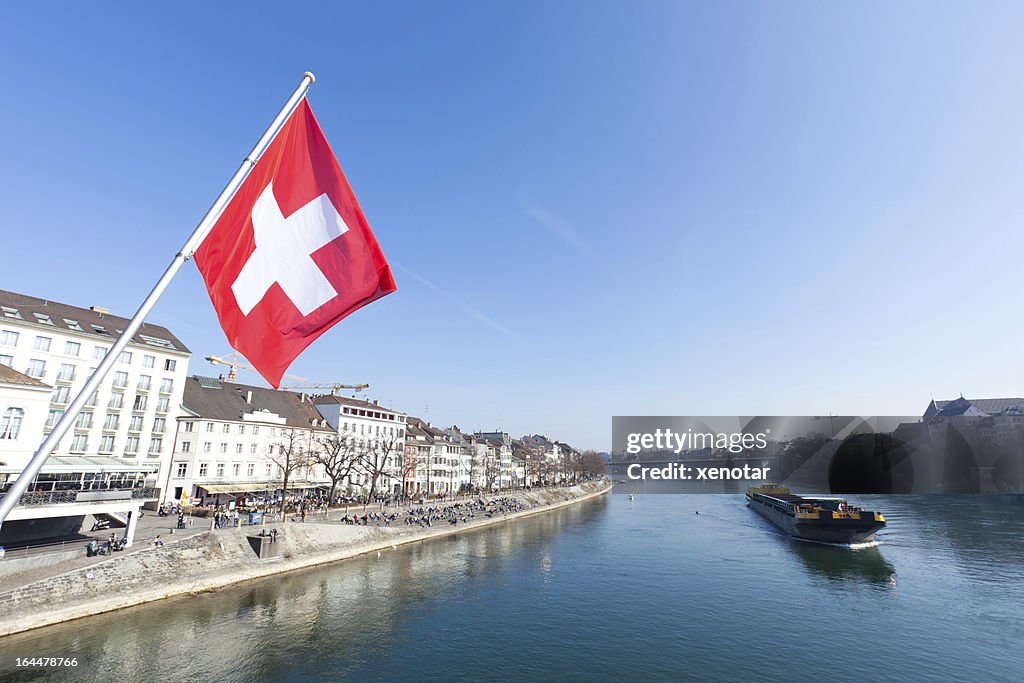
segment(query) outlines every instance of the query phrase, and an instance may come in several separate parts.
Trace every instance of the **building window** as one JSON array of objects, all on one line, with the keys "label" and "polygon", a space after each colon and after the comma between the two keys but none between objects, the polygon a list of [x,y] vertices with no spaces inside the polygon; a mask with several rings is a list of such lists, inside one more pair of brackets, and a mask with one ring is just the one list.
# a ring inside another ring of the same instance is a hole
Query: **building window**
[{"label": "building window", "polygon": [[0,346],[12,347],[16,346],[20,335],[16,332],[3,330],[5,331],[0,331]]},{"label": "building window", "polygon": [[213,432],[214,430],[214,423],[210,422],[206,424],[206,431],[209,432]]},{"label": "building window", "polygon": [[185,478],[187,475],[187,463],[181,462],[183,463],[177,463],[177,470],[176,474],[177,478]]},{"label": "building window", "polygon": [[72,452],[80,453],[85,451],[87,447],[87,434],[75,434],[72,440],[71,449]]},{"label": "building window", "polygon": [[42,377],[45,372],[45,361],[38,359],[29,359],[28,368],[26,374],[32,377]]},{"label": "building window", "polygon": [[216,476],[219,478],[223,478],[224,474],[224,467],[225,469],[224,463],[217,463],[216,468]]},{"label": "building window", "polygon": [[93,419],[93,412],[89,411],[83,411],[78,416],[76,422],[76,428],[81,429],[88,429],[92,427]]},{"label": "building window", "polygon": [[259,426],[255,424],[252,428],[252,433],[254,436],[259,434]]},{"label": "building window", "polygon": [[160,417],[154,419],[153,427],[152,431],[155,433],[163,433],[165,430],[166,422],[165,418]]},{"label": "building window", "polygon": [[99,360],[103,358],[106,354],[108,349],[106,347],[94,346],[92,358],[95,360]]},{"label": "building window", "polygon": [[227,446],[229,446],[225,443],[221,443],[220,446],[220,451],[223,455],[227,453]]},{"label": "building window", "polygon": [[67,341],[65,345],[65,355],[73,357],[79,357],[81,349],[81,344],[77,342]]},{"label": "building window", "polygon": [[265,466],[265,475],[270,478],[272,471],[272,464],[268,462]]},{"label": "building window", "polygon": [[189,453],[191,450],[191,442],[183,441],[180,445],[180,450],[184,453]]},{"label": "building window", "polygon": [[143,355],[143,367],[148,368],[155,368],[155,356],[149,355]]},{"label": "building window", "polygon": [[0,418],[0,439],[5,439],[14,440],[18,438],[24,414],[24,410],[20,408],[11,407],[4,411],[2,418]]},{"label": "building window", "polygon": [[199,477],[206,477],[208,472],[208,463],[200,463],[199,470]]},{"label": "building window", "polygon": [[2,310],[4,317],[12,319],[23,319],[18,309],[5,306],[0,306],[0,310]]},{"label": "building window", "polygon": [[123,388],[127,387],[128,383],[128,376],[127,372],[119,371],[115,372],[113,386],[117,388]]},{"label": "building window", "polygon": [[141,432],[143,429],[143,416],[137,415],[133,415],[130,420],[129,427],[129,431],[134,432]]},{"label": "building window", "polygon": [[57,379],[64,381],[74,381],[76,373],[75,372],[76,367],[72,364],[61,363],[59,369]]},{"label": "building window", "polygon": [[132,352],[128,351],[122,351],[118,358],[118,363],[122,364],[126,364],[130,365],[132,361]]},{"label": "building window", "polygon": [[236,444],[236,453],[240,455],[243,451],[243,445],[239,443],[240,444]]},{"label": "building window", "polygon": [[137,389],[141,391],[148,391],[151,386],[151,376],[147,375],[140,375],[138,379]]},{"label": "building window", "polygon": [[247,468],[247,476],[251,478],[254,476],[255,463],[248,463]]},{"label": "building window", "polygon": [[268,445],[268,454],[270,455],[274,455],[275,448],[273,444],[269,444],[271,445]]},{"label": "building window", "polygon": [[154,454],[159,453],[162,449],[162,437],[153,437],[150,444],[149,453]]},{"label": "building window", "polygon": [[36,336],[34,342],[34,350],[45,352],[49,352],[51,344],[52,339],[50,337],[40,336]]},{"label": "building window", "polygon": [[115,409],[120,409],[123,407],[124,399],[124,394],[121,392],[112,392],[109,399],[108,404],[108,408]]},{"label": "building window", "polygon": [[192,433],[194,430],[194,422],[185,422],[184,425],[184,431],[187,433]]},{"label": "building window", "polygon": [[94,390],[87,400],[86,405],[88,407],[96,407],[98,400],[98,390]]},{"label": "building window", "polygon": [[246,430],[245,429],[245,425],[239,425],[238,432],[240,435],[244,435]]},{"label": "building window", "polygon": [[0,364],[9,367],[13,366],[13,356],[0,354]]},{"label": "building window", "polygon": [[67,386],[59,386],[54,389],[51,400],[52,403],[65,404],[69,401],[70,388]]},{"label": "building window", "polygon": [[176,360],[172,359],[166,359],[164,365],[164,371],[174,371],[176,368]]},{"label": "building window", "polygon": [[135,436],[130,436],[127,438],[125,450],[126,454],[133,455],[137,453],[139,448],[139,437]]},{"label": "building window", "polygon": [[173,389],[173,379],[163,379],[161,383],[160,390],[161,393],[171,393]]},{"label": "building window", "polygon": [[147,404],[147,396],[141,395],[137,395],[134,400],[133,409],[135,411],[145,411]]},{"label": "building window", "polygon": [[225,423],[222,428],[222,432],[226,434],[231,432],[230,431],[230,426],[232,426],[228,423]]},{"label": "building window", "polygon": [[163,397],[158,399],[156,411],[160,413],[164,413],[168,412],[169,408],[169,398]]},{"label": "building window", "polygon": [[240,463],[233,463],[232,470],[232,476],[237,477],[241,476],[240,475]]},{"label": "building window", "polygon": [[204,442],[203,447],[203,452],[206,453],[210,453],[211,451],[212,446],[211,442]]},{"label": "building window", "polygon": [[55,409],[51,409],[48,414],[46,422],[44,427],[50,428],[54,427],[57,423],[64,412],[63,410]]},{"label": "building window", "polygon": [[115,413],[113,414],[108,414],[105,419],[104,425],[104,429],[111,430],[116,430],[119,425],[119,415]]},{"label": "building window", "polygon": [[257,450],[257,444],[254,443],[250,445],[250,453],[252,454],[256,454]]},{"label": "building window", "polygon": [[113,451],[114,443],[114,437],[111,435],[106,435],[101,437],[99,449],[100,453],[110,453]]}]

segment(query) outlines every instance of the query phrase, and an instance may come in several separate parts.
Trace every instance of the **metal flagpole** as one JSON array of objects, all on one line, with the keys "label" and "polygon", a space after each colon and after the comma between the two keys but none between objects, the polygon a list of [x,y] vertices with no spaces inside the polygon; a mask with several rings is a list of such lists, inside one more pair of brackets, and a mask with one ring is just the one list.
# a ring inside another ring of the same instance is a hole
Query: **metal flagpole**
[{"label": "metal flagpole", "polygon": [[0,527],[20,498],[77,417],[89,397],[97,388],[142,324],[152,308],[184,263],[188,261],[213,227],[225,207],[279,130],[282,125],[305,95],[315,80],[314,74],[307,71],[296,89],[223,190],[137,311],[134,316],[50,433],[8,491],[0,500]]}]

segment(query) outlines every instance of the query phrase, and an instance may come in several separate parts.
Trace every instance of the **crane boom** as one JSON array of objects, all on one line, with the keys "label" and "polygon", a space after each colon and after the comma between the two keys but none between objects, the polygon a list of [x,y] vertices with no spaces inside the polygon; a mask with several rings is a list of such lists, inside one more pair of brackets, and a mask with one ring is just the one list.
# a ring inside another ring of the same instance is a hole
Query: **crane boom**
[{"label": "crane boom", "polygon": [[[300,377],[285,374],[284,377],[291,377],[302,382],[285,385],[280,389],[331,389],[334,395],[339,395],[341,390],[348,389],[358,392],[369,388],[369,383],[353,384],[331,383],[311,383]],[[237,351],[231,355],[231,360],[226,360],[215,355],[206,356],[205,360],[215,365],[219,364],[228,366],[229,370],[226,381],[235,382],[237,369],[241,369],[256,372],[254,368],[237,361]]]},{"label": "crane boom", "polygon": [[285,389],[331,389],[334,395],[339,395],[341,390],[346,389],[350,389],[358,392],[368,388],[370,385],[366,383],[358,384],[324,383],[304,383],[300,384],[291,384],[281,387]]}]

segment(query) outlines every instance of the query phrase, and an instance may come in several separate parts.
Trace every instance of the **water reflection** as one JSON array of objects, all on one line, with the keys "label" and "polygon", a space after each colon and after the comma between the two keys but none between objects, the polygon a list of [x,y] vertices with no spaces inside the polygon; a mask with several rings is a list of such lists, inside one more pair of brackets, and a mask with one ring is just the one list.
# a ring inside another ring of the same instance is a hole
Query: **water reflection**
[{"label": "water reflection", "polygon": [[809,575],[826,579],[839,584],[868,584],[884,588],[894,588],[896,584],[896,571],[893,565],[887,561],[878,546],[857,548],[855,549],[804,542],[793,541],[787,544],[793,554],[799,558]]}]

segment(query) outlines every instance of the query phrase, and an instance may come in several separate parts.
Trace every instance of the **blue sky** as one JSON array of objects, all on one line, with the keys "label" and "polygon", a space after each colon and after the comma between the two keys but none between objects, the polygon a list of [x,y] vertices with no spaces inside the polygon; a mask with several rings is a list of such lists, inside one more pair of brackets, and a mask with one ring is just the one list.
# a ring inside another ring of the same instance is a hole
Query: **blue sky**
[{"label": "blue sky", "polygon": [[[400,290],[343,321],[302,355],[289,372],[319,382],[371,383],[370,398],[442,424],[549,434],[583,447],[608,448],[614,414],[920,414],[929,398],[1021,396],[1024,108],[1019,76],[1024,8],[1008,3],[797,3],[569,2],[305,3],[238,2],[98,5],[7,3],[0,11],[3,165],[0,287],[130,315],[307,69],[318,75],[309,100],[393,268]],[[194,351],[193,372],[217,374],[201,357],[230,352],[196,270],[190,263],[149,318],[174,330]]]}]

